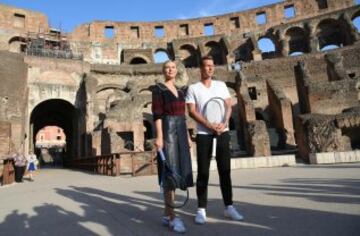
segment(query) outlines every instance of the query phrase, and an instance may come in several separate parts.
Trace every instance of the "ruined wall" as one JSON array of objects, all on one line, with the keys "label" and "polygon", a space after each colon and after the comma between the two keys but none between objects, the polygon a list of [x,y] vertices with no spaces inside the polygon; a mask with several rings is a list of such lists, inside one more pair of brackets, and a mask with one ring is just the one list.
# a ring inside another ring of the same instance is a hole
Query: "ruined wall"
[{"label": "ruined wall", "polygon": [[24,124],[26,116],[27,100],[28,93],[27,88],[27,68],[22,55],[3,51],[0,51],[0,76],[1,80],[0,95],[0,121],[9,122],[11,126],[11,130],[10,132],[12,145],[15,150],[22,149],[21,144],[23,142],[25,133],[24,128]]},{"label": "ruined wall", "polygon": [[[113,41],[129,43],[140,42],[146,42],[169,41],[180,38],[204,36],[204,25],[213,25],[214,29],[214,34],[228,34],[236,31],[240,34],[252,31],[259,31],[270,27],[288,22],[296,21],[315,16],[319,14],[319,7],[316,0],[289,0],[284,2],[245,11],[211,17],[206,17],[193,19],[172,21],[144,22],[124,22],[102,21],[96,21],[79,26],[71,34],[71,40],[76,41],[87,41],[106,42]],[[328,0],[328,7],[320,10],[321,14],[352,6],[354,4],[352,0],[337,1],[335,0]],[[294,6],[296,10],[295,16],[287,20],[284,15],[284,8],[290,6]],[[256,21],[256,15],[259,13],[266,13],[267,22],[260,26]],[[104,33],[106,27],[113,27],[114,31],[114,37],[108,40]],[[156,37],[155,30],[160,27],[163,27],[164,33],[164,37]]]},{"label": "ruined wall", "polygon": [[[155,83],[163,80],[161,64],[155,64],[155,53],[164,52],[172,59],[176,59],[179,71],[177,82],[182,87],[198,81],[200,77],[199,63],[202,56],[213,55],[216,66],[215,79],[225,81],[233,97],[232,132],[238,139],[242,150],[253,156],[268,156],[282,150],[294,152],[296,146],[305,158],[311,152],[326,150],[325,144],[317,148],[308,148],[319,140],[325,140],[327,133],[313,134],[323,123],[326,129],[332,130],[342,150],[356,147],[359,139],[357,135],[358,124],[340,126],[336,122],[339,115],[348,114],[340,121],[346,124],[358,113],[346,113],[347,110],[359,107],[360,85],[360,37],[351,20],[360,14],[360,6],[355,6],[352,0],[337,1],[289,0],[279,3],[254,9],[217,16],[192,19],[151,22],[131,22],[95,21],[78,26],[73,32],[66,34],[49,29],[46,16],[39,13],[0,5],[0,40],[0,49],[25,54],[25,59],[19,54],[2,53],[0,65],[5,71],[6,88],[14,88],[20,84],[21,95],[11,100],[11,105],[23,102],[20,116],[0,119],[15,125],[21,119],[23,125],[11,130],[12,137],[23,137],[19,130],[31,131],[30,116],[35,107],[50,100],[62,100],[70,104],[72,118],[66,121],[73,126],[71,137],[74,158],[130,150],[142,150],[153,146],[148,143],[154,136],[154,126],[151,111],[151,92]],[[31,40],[43,37],[47,43],[55,43],[58,47],[34,56],[27,52]],[[275,51],[261,52],[257,42],[263,38],[268,38],[274,43]],[[340,47],[335,51],[320,52],[323,47],[334,44]],[[56,58],[60,55],[77,54],[81,57]],[[295,127],[294,122],[300,114],[306,114]],[[294,14],[291,18],[284,14],[287,9],[293,10]],[[188,129],[194,129],[195,123],[188,118]],[[258,22],[258,16],[266,17],[265,23]],[[209,34],[204,32],[209,26],[214,31]],[[294,52],[303,54],[299,56],[290,56]],[[59,49],[64,44],[69,44],[68,48]],[[21,105],[13,105],[13,110]],[[21,71],[15,71],[15,65]],[[299,133],[295,141],[294,134]],[[11,95],[7,92],[3,97]],[[1,104],[8,102],[3,99]]]},{"label": "ruined wall", "polygon": [[[0,4],[0,27],[1,31],[0,38],[0,50],[9,50],[9,48],[14,47],[14,44],[18,44],[19,47],[19,42],[25,42],[25,38],[32,33],[45,33],[50,31],[47,16],[41,13],[23,9],[13,7]],[[10,45],[13,44],[13,46]]]},{"label": "ruined wall", "polygon": [[[310,19],[315,16],[323,15],[328,17],[336,11],[345,9],[354,6],[352,0],[342,1],[328,0],[326,6],[319,7],[318,0],[293,0],[240,12],[217,16],[175,21],[143,22],[126,22],[96,21],[77,27],[69,36],[74,51],[83,53],[85,60],[90,62],[116,64],[122,63],[121,57],[124,49],[151,49],[154,54],[159,51],[167,53],[170,58],[178,57],[183,59],[187,57],[189,52],[205,56],[208,52],[207,45],[213,51],[217,49],[224,53],[222,61],[226,64],[226,59],[230,64],[236,60],[236,56],[230,54],[226,56],[225,50],[231,53],[238,48],[248,48],[248,40],[252,40],[250,47],[257,48],[256,42],[263,37],[269,37],[277,46],[277,54],[286,53],[288,46],[284,46],[281,50],[282,40],[291,40],[286,35],[287,31],[292,25],[304,28],[304,19]],[[284,12],[289,7],[295,10],[293,17],[286,17]],[[310,27],[311,34],[315,34],[316,27],[320,21],[315,20]],[[255,60],[261,59],[261,52],[255,51],[250,57]],[[256,21],[259,14],[266,18],[264,23]],[[222,43],[217,39],[226,35],[229,41]],[[204,29],[209,26],[213,32],[209,33]],[[105,31],[111,30],[110,38]],[[193,62],[192,67],[198,64]],[[302,33],[306,38],[307,33]],[[251,52],[244,52],[250,55]]]}]

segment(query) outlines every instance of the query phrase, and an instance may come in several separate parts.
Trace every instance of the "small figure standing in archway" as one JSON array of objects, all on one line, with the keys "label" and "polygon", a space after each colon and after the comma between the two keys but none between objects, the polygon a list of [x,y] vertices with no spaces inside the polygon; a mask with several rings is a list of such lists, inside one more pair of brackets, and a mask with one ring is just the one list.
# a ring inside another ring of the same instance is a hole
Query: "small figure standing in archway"
[{"label": "small figure standing in archway", "polygon": [[28,166],[27,171],[28,169],[30,181],[34,181],[33,177],[33,173],[37,168],[38,161],[36,155],[32,152],[30,152],[27,158],[28,164]]}]

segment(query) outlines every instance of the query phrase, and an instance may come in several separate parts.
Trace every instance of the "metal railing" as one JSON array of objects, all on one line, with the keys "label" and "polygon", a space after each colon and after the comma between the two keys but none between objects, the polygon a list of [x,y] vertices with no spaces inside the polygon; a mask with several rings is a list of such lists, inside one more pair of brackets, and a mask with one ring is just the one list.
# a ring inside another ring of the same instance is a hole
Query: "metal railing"
[{"label": "metal railing", "polygon": [[110,176],[118,176],[122,174],[131,174],[132,176],[147,175],[152,175],[157,173],[157,169],[156,152],[152,151],[128,151],[106,155],[102,155],[72,160],[68,162],[69,167],[79,169],[90,171],[98,174]]},{"label": "metal railing", "polygon": [[30,48],[32,47],[25,49],[25,54],[28,55],[35,56],[46,57],[59,58],[66,59],[83,60],[83,55],[80,53],[74,53],[73,51],[69,50],[59,50],[55,49],[35,48]]}]

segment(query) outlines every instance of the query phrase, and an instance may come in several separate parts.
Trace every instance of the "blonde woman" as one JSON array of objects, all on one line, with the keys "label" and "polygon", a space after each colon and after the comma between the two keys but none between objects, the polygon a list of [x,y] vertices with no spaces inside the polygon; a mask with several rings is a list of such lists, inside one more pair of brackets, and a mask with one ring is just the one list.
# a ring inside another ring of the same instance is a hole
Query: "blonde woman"
[{"label": "blonde woman", "polygon": [[[155,145],[157,150],[164,150],[166,160],[172,170],[177,172],[186,182],[187,187],[193,187],[193,182],[191,162],[190,151],[191,141],[188,135],[185,118],[185,90],[175,87],[175,80],[177,73],[177,68],[175,62],[171,61],[168,61],[163,64],[163,73],[165,78],[165,82],[156,84],[153,90],[152,97],[152,108],[153,116],[156,128],[156,136]],[[164,215],[162,220],[164,225],[168,225],[172,231],[179,233],[184,233],[186,230],[185,226],[182,220],[176,216],[174,210],[165,203]],[[167,189],[164,185],[164,202],[172,202],[174,198],[174,191]],[[161,165],[158,165],[159,169],[159,183],[161,180],[163,171]]]}]

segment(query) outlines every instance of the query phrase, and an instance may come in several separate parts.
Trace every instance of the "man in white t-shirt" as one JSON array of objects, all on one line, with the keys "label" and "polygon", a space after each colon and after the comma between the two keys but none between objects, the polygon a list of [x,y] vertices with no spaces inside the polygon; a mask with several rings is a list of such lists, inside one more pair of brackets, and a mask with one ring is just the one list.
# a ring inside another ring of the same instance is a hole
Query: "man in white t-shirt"
[{"label": "man in white t-shirt", "polygon": [[[230,158],[230,137],[228,131],[228,122],[232,113],[231,104],[231,97],[229,92],[225,83],[221,81],[212,80],[215,68],[213,59],[210,55],[202,58],[200,67],[201,73],[201,81],[189,86],[187,93],[186,102],[188,106],[189,115],[197,122],[197,134],[196,138],[197,148],[197,154],[198,172],[196,185],[196,189],[198,201],[198,208],[195,220],[196,224],[205,224],[206,220],[207,194],[208,190],[209,170],[211,158],[213,138],[216,133],[217,137],[217,145],[216,158],[221,190],[225,207],[224,215],[233,220],[243,220],[243,216],[233,207],[232,192]],[[214,124],[210,123],[203,117],[202,112],[207,101],[215,97],[219,97],[225,100],[227,108],[226,118],[224,123]]]}]

